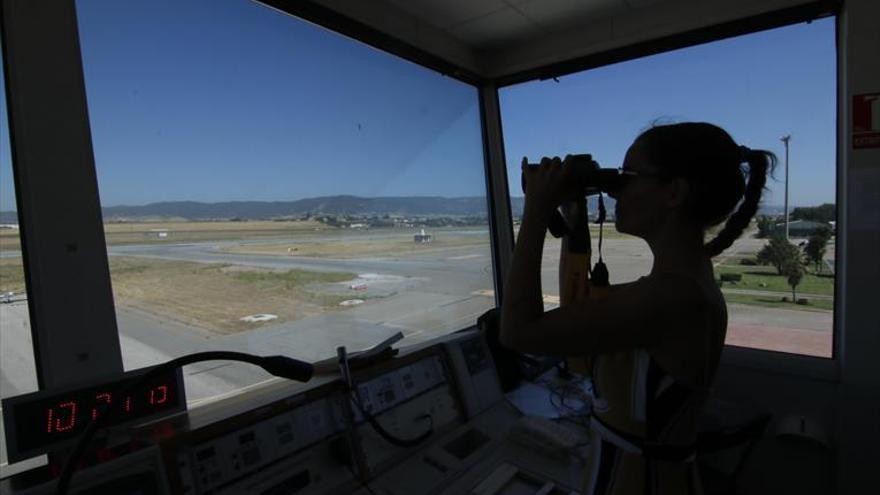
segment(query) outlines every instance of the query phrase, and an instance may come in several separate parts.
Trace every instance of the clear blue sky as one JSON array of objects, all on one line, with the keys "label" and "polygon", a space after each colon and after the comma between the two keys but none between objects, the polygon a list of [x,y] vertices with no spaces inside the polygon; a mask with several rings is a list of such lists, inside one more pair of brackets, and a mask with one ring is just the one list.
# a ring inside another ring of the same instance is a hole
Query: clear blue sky
[{"label": "clear blue sky", "polygon": [[[102,203],[106,206],[167,201],[289,200],[335,194],[370,196],[409,195],[475,196],[485,192],[476,89],[246,0],[123,2],[100,0],[77,1],[91,124]],[[605,67],[553,81],[527,83],[501,90],[506,153],[517,186],[519,158],[589,151],[605,166],[618,166],[631,140],[655,119],[708,121],[725,126],[740,143],[783,154],[779,136],[792,133],[792,204],[815,204],[834,201],[835,95],[834,25],[829,19]],[[6,118],[0,130],[0,211],[14,210]],[[767,202],[781,205],[781,181]]]},{"label": "clear blue sky", "polygon": [[654,122],[707,121],[724,127],[737,142],[752,148],[772,150],[779,157],[778,182],[769,181],[771,192],[764,203],[781,205],[784,199],[784,147],[779,138],[790,133],[790,203],[800,206],[835,201],[836,90],[835,31],[833,18],[806,23],[697,46],[587,71],[553,80],[525,83],[501,91],[508,173],[518,173],[519,161],[524,155],[537,162],[541,155],[564,155],[568,153],[591,153],[603,167],[621,166],[626,150],[635,137]]}]

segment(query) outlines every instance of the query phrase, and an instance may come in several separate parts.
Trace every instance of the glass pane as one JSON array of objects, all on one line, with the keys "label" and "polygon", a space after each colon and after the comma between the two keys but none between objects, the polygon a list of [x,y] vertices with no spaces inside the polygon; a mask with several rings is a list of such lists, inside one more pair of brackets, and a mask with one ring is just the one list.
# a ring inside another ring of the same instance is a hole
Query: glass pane
[{"label": "glass pane", "polygon": [[[315,360],[334,356],[337,345],[359,350],[400,331],[406,346],[474,324],[477,316],[494,305],[477,89],[247,0],[127,3],[81,0],[77,4],[87,93],[112,279],[125,367],[140,367],[199,350],[226,349]],[[189,399],[212,397],[268,378],[249,365],[214,363],[186,368]]]},{"label": "glass pane", "polygon": [[[13,177],[4,77],[0,73],[0,398],[11,397],[38,390],[32,341],[21,249],[20,234]],[[7,461],[2,421],[0,421],[0,466],[5,466]],[[0,55],[0,67],[3,61]]]},{"label": "glass pane", "polygon": [[[553,80],[529,82],[500,91],[508,168],[515,220],[521,215],[520,159],[526,155],[535,164],[543,156],[590,153],[602,167],[619,167],[633,138],[656,122],[706,121],[722,126],[738,143],[775,152],[780,160],[775,179],[769,180],[759,213],[748,232],[714,261],[716,274],[729,307],[727,344],[831,358],[834,307],[836,191],[836,64],[834,19],[825,19],[683,49],[591,70]],[[609,215],[604,234],[604,255],[613,283],[632,281],[650,272],[654,258],[644,240],[615,232],[613,221],[613,200],[606,199]],[[814,258],[804,266],[806,273],[794,290],[772,264],[759,264],[758,254],[769,242],[771,232],[785,232],[786,154],[783,137],[790,136],[788,185],[789,241],[802,256]],[[548,237],[542,267],[543,290],[548,308],[558,304],[559,241]],[[817,230],[828,228],[830,236],[809,241]],[[595,262],[598,228],[591,226]],[[589,212],[596,214],[596,204],[592,201]]]}]

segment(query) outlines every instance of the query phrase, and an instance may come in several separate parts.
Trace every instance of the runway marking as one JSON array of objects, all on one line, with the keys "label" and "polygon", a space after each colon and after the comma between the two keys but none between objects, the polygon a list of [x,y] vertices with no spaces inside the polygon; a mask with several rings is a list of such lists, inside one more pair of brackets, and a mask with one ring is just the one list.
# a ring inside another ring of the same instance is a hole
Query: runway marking
[{"label": "runway marking", "polygon": [[[548,294],[543,295],[543,302],[546,304],[560,304],[560,298],[558,295]],[[494,297],[495,293],[494,290],[483,289],[483,290],[474,291],[470,294],[489,297]]]},{"label": "runway marking", "polygon": [[211,371],[221,368],[230,366],[231,364],[232,363],[227,363],[225,364],[221,364],[211,367],[210,367],[190,373],[188,373],[188,376],[192,376]]},{"label": "runway marking", "polygon": [[478,258],[483,257],[484,256],[480,254],[472,254],[468,255],[464,255],[452,257],[447,258],[447,260],[460,260]]}]

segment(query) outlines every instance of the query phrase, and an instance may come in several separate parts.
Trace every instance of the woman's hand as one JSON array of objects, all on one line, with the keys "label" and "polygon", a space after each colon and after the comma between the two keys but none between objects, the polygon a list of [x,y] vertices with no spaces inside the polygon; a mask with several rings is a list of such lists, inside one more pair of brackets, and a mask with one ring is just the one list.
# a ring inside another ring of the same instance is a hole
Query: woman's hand
[{"label": "woman's hand", "polygon": [[578,195],[578,188],[575,182],[571,162],[571,155],[566,155],[565,160],[561,160],[557,157],[550,158],[542,157],[539,167],[529,167],[527,158],[523,157],[522,166],[522,172],[526,178],[525,206],[526,210],[532,211],[537,214],[548,215],[561,204],[576,200]]}]

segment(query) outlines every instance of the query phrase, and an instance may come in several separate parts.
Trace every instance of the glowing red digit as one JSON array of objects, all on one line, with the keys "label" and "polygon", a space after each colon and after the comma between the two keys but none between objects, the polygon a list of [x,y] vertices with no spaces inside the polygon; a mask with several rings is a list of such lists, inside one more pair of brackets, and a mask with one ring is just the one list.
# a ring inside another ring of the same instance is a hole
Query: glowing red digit
[{"label": "glowing red digit", "polygon": [[[110,393],[100,393],[95,396],[96,403],[99,399],[104,401],[108,405],[111,401],[111,397],[112,397]],[[92,408],[92,420],[96,420],[98,412],[97,411],[97,403],[96,406]]]},{"label": "glowing red digit", "polygon": [[[161,385],[155,389],[151,389],[150,394],[150,405],[157,404],[161,404],[167,401],[167,386]],[[160,397],[156,400],[156,392],[157,390],[161,392]]]},{"label": "glowing red digit", "polygon": [[60,408],[69,408],[70,413],[66,424],[62,424],[62,419],[58,417],[55,421],[55,427],[58,432],[71,430],[75,426],[76,416],[76,403],[72,401],[60,404],[59,405]]},{"label": "glowing red digit", "polygon": [[125,412],[130,412],[131,410],[131,398],[129,397],[127,397],[124,405]]},{"label": "glowing red digit", "polygon": [[53,408],[48,409],[47,433],[51,433],[52,431],[53,419]]}]

